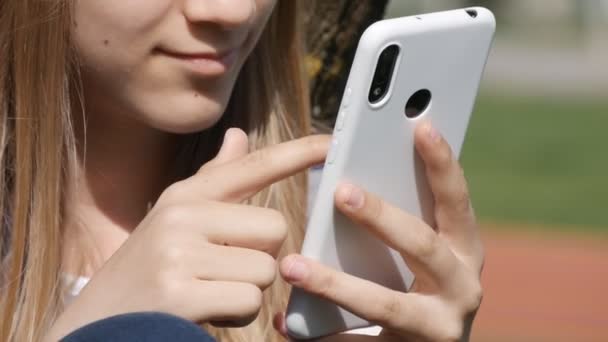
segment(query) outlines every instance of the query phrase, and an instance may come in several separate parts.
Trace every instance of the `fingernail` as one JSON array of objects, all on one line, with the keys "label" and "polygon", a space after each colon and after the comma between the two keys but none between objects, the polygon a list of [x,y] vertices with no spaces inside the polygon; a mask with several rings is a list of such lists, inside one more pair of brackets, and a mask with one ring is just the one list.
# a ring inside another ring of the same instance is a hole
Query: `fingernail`
[{"label": "fingernail", "polygon": [[364,195],[362,191],[358,188],[356,186],[352,185],[348,184],[350,185],[346,185],[349,187],[348,191],[348,195],[345,204],[353,209],[359,209],[363,207],[364,201]]},{"label": "fingernail", "polygon": [[431,124],[428,124],[427,128],[427,132],[429,137],[432,142],[437,142],[440,140],[441,136],[441,135],[438,130],[434,128]]},{"label": "fingernail", "polygon": [[309,274],[309,270],[308,266],[304,263],[298,260],[294,260],[291,264],[288,269],[287,276],[289,281],[301,281],[305,279],[308,275]]}]

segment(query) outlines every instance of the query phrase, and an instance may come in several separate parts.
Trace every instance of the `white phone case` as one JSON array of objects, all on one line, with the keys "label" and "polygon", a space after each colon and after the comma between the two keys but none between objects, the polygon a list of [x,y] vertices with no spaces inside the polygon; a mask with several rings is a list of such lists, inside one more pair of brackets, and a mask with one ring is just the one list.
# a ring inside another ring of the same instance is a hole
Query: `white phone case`
[{"label": "white phone case", "polygon": [[[424,166],[415,152],[413,141],[413,131],[419,120],[428,120],[440,131],[458,156],[461,148],[495,30],[494,15],[487,9],[477,7],[380,21],[370,26],[361,38],[343,97],[334,133],[334,141],[324,168],[321,182],[308,224],[302,254],[337,269],[399,291],[407,291],[414,278],[401,256],[365,230],[345,218],[334,206],[334,192],[339,181],[350,181],[378,195],[390,203],[433,224],[433,200],[424,175]],[[367,326],[371,324],[334,304],[294,288],[288,305],[286,321],[289,334],[296,338],[307,339]],[[370,85],[379,55],[383,49],[395,43],[400,47],[400,55],[395,66],[392,83],[387,96],[379,103],[371,105],[368,100]],[[411,95],[423,88],[432,92],[432,100],[423,114],[413,120],[404,115],[405,104]]]}]

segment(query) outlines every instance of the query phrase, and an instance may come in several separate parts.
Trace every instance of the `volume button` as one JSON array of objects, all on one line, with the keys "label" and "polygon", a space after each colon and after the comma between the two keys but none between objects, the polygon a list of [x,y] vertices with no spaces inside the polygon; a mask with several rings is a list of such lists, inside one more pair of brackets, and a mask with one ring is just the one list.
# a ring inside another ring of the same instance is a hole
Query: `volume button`
[{"label": "volume button", "polygon": [[345,109],[341,110],[338,116],[336,123],[336,128],[339,132],[340,131],[343,129],[345,121],[347,114]]},{"label": "volume button", "polygon": [[342,106],[343,108],[347,108],[350,104],[352,94],[352,90],[350,87],[345,90],[342,102]]},{"label": "volume button", "polygon": [[338,137],[334,137],[332,141],[330,150],[329,151],[326,159],[326,163],[328,164],[332,164],[335,160],[337,153],[339,142],[337,138]]}]

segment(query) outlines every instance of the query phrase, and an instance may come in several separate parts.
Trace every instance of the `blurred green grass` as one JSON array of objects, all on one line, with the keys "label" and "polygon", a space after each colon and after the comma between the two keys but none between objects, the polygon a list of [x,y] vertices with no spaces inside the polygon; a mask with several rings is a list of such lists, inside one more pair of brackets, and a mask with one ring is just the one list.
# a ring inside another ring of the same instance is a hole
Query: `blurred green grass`
[{"label": "blurred green grass", "polygon": [[472,199],[478,216],[481,220],[504,223],[521,223],[539,225],[548,229],[570,230],[608,233],[608,152],[607,132],[608,128],[608,100],[502,96],[491,94],[480,94],[470,125],[461,160],[470,185]]}]

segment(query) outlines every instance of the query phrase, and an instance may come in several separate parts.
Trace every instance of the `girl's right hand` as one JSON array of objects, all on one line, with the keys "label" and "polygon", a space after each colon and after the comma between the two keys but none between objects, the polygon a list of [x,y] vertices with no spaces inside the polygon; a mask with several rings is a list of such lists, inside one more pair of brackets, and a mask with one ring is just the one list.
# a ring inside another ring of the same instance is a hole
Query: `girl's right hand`
[{"label": "girl's right hand", "polygon": [[94,321],[123,313],[149,311],[165,312],[197,322],[231,322],[246,323],[256,317],[262,303],[262,291],[273,283],[277,269],[275,258],[286,236],[288,229],[283,215],[276,210],[241,204],[264,187],[324,161],[329,146],[330,136],[311,136],[265,148],[249,154],[247,137],[243,131],[231,128],[226,134],[223,145],[216,158],[206,164],[192,177],[174,184],[166,189],[148,214],[128,239],[94,276],[81,293],[58,319],[47,336],[48,340],[57,340],[78,328]]}]

